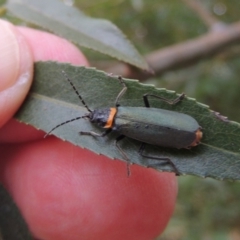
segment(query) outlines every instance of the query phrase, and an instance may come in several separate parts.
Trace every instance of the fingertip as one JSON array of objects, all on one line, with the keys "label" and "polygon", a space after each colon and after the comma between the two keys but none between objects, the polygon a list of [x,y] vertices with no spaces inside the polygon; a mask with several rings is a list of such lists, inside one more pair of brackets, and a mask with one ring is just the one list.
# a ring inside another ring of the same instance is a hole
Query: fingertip
[{"label": "fingertip", "polygon": [[[84,55],[79,50],[76,46],[64,39],[49,33],[38,30],[32,29],[25,27],[15,27],[8,23],[4,22],[7,26],[9,25],[12,29],[16,28],[24,38],[32,52],[32,56],[34,61],[51,61],[68,62],[72,64],[78,65],[82,65],[89,66],[88,62]],[[2,112],[0,120],[0,128],[4,123],[5,125],[0,131],[0,142],[22,142],[26,141],[35,140],[39,135],[39,140],[43,135],[37,131],[32,130],[32,127],[26,125],[15,121],[5,124],[14,113],[21,103],[12,90],[5,93],[0,93],[0,113]],[[9,77],[6,77],[0,65],[0,80],[9,78],[13,79],[15,75],[11,68],[16,69],[13,63],[8,69],[9,73]],[[12,84],[11,82],[7,81],[7,84]],[[25,53],[19,54],[25,56]],[[29,88],[25,88],[26,92]],[[15,102],[14,108],[13,110],[13,105]],[[9,59],[13,59],[10,56]],[[25,94],[22,98],[24,99]],[[1,35],[0,40],[1,42]]]},{"label": "fingertip", "polygon": [[[78,48],[73,44],[65,39],[47,32],[42,31],[40,30],[32,29],[25,27],[18,27],[19,31],[24,35],[32,49],[33,55],[35,61],[48,61],[68,62],[75,65],[79,65],[88,66],[89,64],[86,58]],[[41,41],[38,40],[41,39]]]},{"label": "fingertip", "polygon": [[[34,234],[41,239],[77,239],[69,237],[73,233],[83,239],[130,239],[154,239],[162,232],[173,212],[177,189],[176,179],[173,174],[161,173],[151,169],[146,169],[136,165],[131,165],[131,177],[127,177],[126,162],[111,160],[103,156],[81,149],[70,144],[59,140],[54,137],[50,137],[44,141],[28,144],[24,148],[20,147],[10,151],[11,159],[8,159],[7,175],[3,174],[6,182]],[[67,226],[62,229],[62,225]]]},{"label": "fingertip", "polygon": [[46,133],[41,130],[39,130],[30,125],[25,124],[20,122],[13,118],[12,117],[0,130],[0,143],[18,143],[32,141],[39,140],[43,139],[43,138],[45,134]]},{"label": "fingertip", "polygon": [[21,33],[11,24],[3,20],[0,20],[0,49],[1,53],[4,57],[4,60],[1,62],[0,71],[0,127],[12,117],[22,103],[30,87],[32,79],[33,73],[33,60],[31,51],[27,43]]}]

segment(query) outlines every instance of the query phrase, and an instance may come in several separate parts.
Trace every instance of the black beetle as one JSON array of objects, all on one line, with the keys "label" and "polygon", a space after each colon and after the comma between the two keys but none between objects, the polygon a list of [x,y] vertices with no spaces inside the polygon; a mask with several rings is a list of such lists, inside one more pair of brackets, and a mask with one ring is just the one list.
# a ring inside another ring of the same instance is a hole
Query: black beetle
[{"label": "black beetle", "polygon": [[[143,94],[143,100],[146,107],[123,107],[118,104],[119,100],[128,88],[120,76],[118,79],[123,87],[115,101],[115,107],[111,108],[104,108],[91,110],[87,105],[73,84],[64,71],[61,71],[69,82],[82,103],[89,113],[84,115],[64,122],[54,127],[51,131],[46,134],[46,136],[59,127],[63,125],[86,117],[92,123],[106,129],[106,131],[100,134],[92,131],[85,132],[81,131],[80,135],[88,135],[96,137],[103,137],[112,131],[117,131],[120,135],[116,138],[115,145],[129,164],[129,160],[125,153],[117,143],[125,137],[128,137],[142,142],[138,152],[142,156],[148,158],[164,161],[172,166],[176,174],[179,175],[179,172],[171,160],[167,157],[162,157],[148,156],[143,153],[146,144],[156,145],[157,146],[175,148],[179,149],[184,148],[190,148],[199,144],[202,137],[202,133],[201,128],[196,120],[190,116],[182,113],[150,107],[148,98],[151,97],[157,98],[170,104],[175,104],[182,100],[186,95],[182,94],[174,100],[169,100],[162,97],[151,94]],[[129,167],[128,169],[128,175],[129,173]]]}]

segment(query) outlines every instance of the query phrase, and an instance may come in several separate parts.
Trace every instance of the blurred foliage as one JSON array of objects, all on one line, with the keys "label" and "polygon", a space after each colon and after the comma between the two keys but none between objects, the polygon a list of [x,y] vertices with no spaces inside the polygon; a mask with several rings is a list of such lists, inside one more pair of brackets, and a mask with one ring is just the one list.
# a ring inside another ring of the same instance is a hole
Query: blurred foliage
[{"label": "blurred foliage", "polygon": [[[182,1],[174,0],[150,0],[146,1],[142,0],[103,0],[93,1],[75,0],[74,5],[87,14],[94,17],[105,18],[113,22],[123,31],[139,50],[143,54],[147,54],[152,51],[197,37],[205,33],[207,33],[208,29],[196,13],[186,6]],[[240,239],[240,211],[239,207],[240,193],[239,182],[222,182],[211,179],[202,179],[189,176],[179,177],[179,193],[175,213],[168,226],[165,232],[159,239],[166,240],[178,240],[182,239],[187,240],[210,239],[222,240],[231,239]],[[240,81],[239,77],[240,73],[240,45],[235,45],[227,50],[224,54],[219,55],[207,60],[204,60],[193,66],[178,70],[170,71],[160,77],[150,79],[146,82],[152,83],[159,87],[165,87],[180,92],[184,92],[188,95],[195,98],[200,102],[204,103],[210,106],[212,110],[219,111],[223,116],[228,116],[230,120],[240,121]],[[221,21],[229,24],[239,20],[240,0],[201,0],[200,2],[216,17]],[[103,56],[84,50],[89,58],[105,59]],[[65,0],[65,2],[71,3],[71,0]],[[0,5],[4,1],[0,0]]]},{"label": "blurred foliage", "polygon": [[[165,233],[158,240],[178,240],[182,239],[187,240],[210,239],[223,240],[230,239],[228,240],[240,239],[240,218],[239,201],[240,197],[239,184],[238,182],[223,182],[212,179],[206,179],[194,178],[190,176],[179,177],[179,191],[177,204],[175,209],[175,213]],[[233,239],[233,235],[239,237]]]}]

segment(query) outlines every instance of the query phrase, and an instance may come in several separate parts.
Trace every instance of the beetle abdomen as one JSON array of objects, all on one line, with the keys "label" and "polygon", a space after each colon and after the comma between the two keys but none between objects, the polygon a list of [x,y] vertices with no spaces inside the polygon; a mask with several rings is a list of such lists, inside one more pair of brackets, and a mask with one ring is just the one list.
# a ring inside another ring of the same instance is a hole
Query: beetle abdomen
[{"label": "beetle abdomen", "polygon": [[195,119],[188,115],[176,112],[160,109],[153,108],[135,107],[119,107],[115,119],[115,124],[113,129],[130,138],[136,139],[136,140],[150,144],[159,146],[175,148],[187,148],[195,145],[199,142],[201,138],[201,134],[199,132],[201,128]]}]

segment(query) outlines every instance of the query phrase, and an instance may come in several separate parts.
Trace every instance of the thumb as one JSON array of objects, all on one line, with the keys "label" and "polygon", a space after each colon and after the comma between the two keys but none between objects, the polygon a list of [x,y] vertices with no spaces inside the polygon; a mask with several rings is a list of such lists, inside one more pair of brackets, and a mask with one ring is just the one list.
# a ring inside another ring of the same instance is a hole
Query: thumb
[{"label": "thumb", "polygon": [[30,48],[24,38],[16,28],[11,24],[5,21],[0,20],[0,127],[2,127],[14,114],[18,109],[22,103],[28,92],[32,81],[33,71],[33,60]]}]

